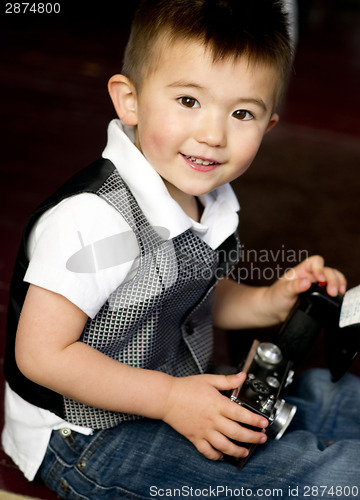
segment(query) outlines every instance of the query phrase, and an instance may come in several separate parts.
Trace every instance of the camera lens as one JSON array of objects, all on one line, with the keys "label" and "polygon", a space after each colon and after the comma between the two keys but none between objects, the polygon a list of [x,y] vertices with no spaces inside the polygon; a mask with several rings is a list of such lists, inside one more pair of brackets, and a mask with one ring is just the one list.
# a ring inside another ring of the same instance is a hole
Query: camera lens
[{"label": "camera lens", "polygon": [[297,407],[288,403],[283,400],[278,400],[275,406],[276,410],[275,416],[273,421],[267,432],[269,436],[276,440],[280,439],[288,427],[292,420],[296,412]]}]

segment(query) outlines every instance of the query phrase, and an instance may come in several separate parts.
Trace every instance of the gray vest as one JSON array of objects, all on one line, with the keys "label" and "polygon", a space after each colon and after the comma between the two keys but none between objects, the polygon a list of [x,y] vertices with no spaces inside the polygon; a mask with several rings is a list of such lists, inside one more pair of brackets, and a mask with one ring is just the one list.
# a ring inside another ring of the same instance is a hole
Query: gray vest
[{"label": "gray vest", "polygon": [[[229,238],[220,249],[213,250],[190,229],[172,239],[165,239],[148,222],[132,194],[115,169],[111,173],[97,190],[97,194],[119,211],[134,232],[140,249],[140,261],[134,277],[120,285],[110,296],[94,319],[88,319],[80,340],[117,361],[136,367],[160,371],[175,376],[184,376],[202,373],[211,370],[213,345],[212,312],[215,285],[218,279],[231,270],[235,262],[231,262],[231,256],[239,255],[237,249],[238,241],[235,236]],[[140,418],[139,416],[113,412],[88,406],[64,397],[62,417],[72,423],[98,429],[110,428],[124,421]]]}]

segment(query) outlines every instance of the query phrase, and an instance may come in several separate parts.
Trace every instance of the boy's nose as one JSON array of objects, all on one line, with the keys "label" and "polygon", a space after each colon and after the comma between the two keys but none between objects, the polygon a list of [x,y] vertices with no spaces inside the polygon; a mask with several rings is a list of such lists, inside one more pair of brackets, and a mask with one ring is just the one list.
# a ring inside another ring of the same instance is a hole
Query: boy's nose
[{"label": "boy's nose", "polygon": [[197,124],[196,133],[196,140],[200,143],[205,143],[212,147],[226,147],[226,131],[223,122],[220,117],[214,115],[212,116],[208,114],[201,119],[201,121]]}]

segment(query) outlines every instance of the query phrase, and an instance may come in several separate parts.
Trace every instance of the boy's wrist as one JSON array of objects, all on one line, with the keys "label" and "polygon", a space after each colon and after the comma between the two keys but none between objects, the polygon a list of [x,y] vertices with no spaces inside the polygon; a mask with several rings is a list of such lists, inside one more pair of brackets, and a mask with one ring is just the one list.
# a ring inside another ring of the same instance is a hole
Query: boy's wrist
[{"label": "boy's wrist", "polygon": [[277,303],[276,298],[276,294],[274,294],[274,288],[273,288],[276,284],[269,286],[259,287],[258,290],[259,295],[258,298],[257,303],[262,306],[259,312],[266,326],[274,326],[283,322],[285,318],[287,313],[280,309]]},{"label": "boy's wrist", "polygon": [[164,420],[169,403],[171,393],[173,388],[175,377],[165,373],[154,371],[150,374],[153,378],[153,383],[149,386],[147,383],[147,387],[151,389],[146,398],[147,406],[144,410],[143,416],[159,420]]}]

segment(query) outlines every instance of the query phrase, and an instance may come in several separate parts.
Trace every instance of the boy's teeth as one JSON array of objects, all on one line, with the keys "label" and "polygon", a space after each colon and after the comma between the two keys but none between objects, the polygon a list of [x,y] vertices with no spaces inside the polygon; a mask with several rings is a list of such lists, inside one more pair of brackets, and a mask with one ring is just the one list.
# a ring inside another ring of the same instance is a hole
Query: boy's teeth
[{"label": "boy's teeth", "polygon": [[194,163],[201,165],[202,165],[206,166],[214,164],[216,162],[213,162],[202,160],[198,158],[187,156],[186,157],[186,158]]}]

